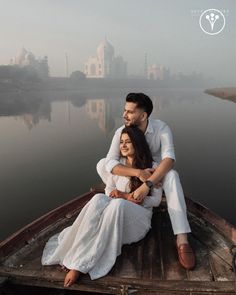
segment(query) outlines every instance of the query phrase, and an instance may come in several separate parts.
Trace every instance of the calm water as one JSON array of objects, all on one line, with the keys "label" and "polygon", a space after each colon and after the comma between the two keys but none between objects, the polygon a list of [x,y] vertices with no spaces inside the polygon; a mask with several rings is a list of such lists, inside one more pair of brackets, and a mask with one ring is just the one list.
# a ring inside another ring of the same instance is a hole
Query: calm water
[{"label": "calm water", "polygon": [[[1,95],[0,100],[0,219],[1,228],[0,241],[29,222],[51,209],[89,190],[93,184],[99,183],[99,178],[96,173],[95,167],[98,160],[105,156],[115,129],[122,124],[122,114],[125,95],[130,91],[128,89],[100,95],[96,94],[68,92],[26,93]],[[162,89],[153,91],[143,91],[150,95],[154,102],[155,108],[152,117],[158,118],[167,122],[173,131],[177,157],[176,168],[180,175],[185,194],[209,207],[236,225],[236,134],[235,130],[236,122],[236,104],[232,102],[223,100],[204,94],[202,89]]]}]

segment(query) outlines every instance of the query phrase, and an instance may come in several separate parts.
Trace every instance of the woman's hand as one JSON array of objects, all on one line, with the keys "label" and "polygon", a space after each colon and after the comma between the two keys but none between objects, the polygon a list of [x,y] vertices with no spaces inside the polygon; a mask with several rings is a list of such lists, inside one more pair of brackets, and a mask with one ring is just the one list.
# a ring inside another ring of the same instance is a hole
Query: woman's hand
[{"label": "woman's hand", "polygon": [[120,191],[116,189],[115,189],[112,191],[111,192],[109,196],[112,198],[124,198],[123,195],[124,194]]},{"label": "woman's hand", "polygon": [[136,189],[133,193],[133,198],[140,203],[142,203],[145,197],[148,195],[149,189],[146,184],[142,184],[141,186]]},{"label": "woman's hand", "polygon": [[128,200],[126,201],[130,201],[136,204],[140,204],[142,201],[141,202],[137,200],[134,199],[133,196],[134,193],[124,193],[116,189],[112,191],[109,196],[112,198],[122,198]]},{"label": "woman's hand", "polygon": [[126,200],[132,202],[136,204],[141,204],[141,202],[138,202],[140,201],[134,199],[133,194],[134,193],[129,193],[125,194],[126,196],[125,195]]}]

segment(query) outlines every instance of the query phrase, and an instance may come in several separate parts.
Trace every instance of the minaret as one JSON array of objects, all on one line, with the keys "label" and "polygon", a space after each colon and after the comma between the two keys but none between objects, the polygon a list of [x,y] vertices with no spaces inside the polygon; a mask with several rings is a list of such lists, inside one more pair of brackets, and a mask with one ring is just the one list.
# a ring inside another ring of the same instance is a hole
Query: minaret
[{"label": "minaret", "polygon": [[144,62],[144,76],[146,80],[148,78],[147,67],[147,54],[145,51]]},{"label": "minaret", "polygon": [[66,78],[70,77],[69,76],[69,70],[68,57],[67,53],[65,53],[65,58],[66,72]]},{"label": "minaret", "polygon": [[71,104],[71,103],[68,97],[69,96],[66,97],[67,103],[67,114],[68,124],[71,125],[71,106],[70,108]]}]

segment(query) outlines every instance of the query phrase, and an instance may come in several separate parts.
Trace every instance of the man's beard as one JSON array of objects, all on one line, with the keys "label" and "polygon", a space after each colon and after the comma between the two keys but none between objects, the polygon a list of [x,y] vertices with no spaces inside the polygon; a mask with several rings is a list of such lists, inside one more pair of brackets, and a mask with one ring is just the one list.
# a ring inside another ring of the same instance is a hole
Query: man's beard
[{"label": "man's beard", "polygon": [[139,126],[138,122],[132,122],[134,123],[126,124],[125,123],[125,127],[139,127]]},{"label": "man's beard", "polygon": [[133,127],[138,127],[140,126],[136,123],[132,123],[128,126]]}]

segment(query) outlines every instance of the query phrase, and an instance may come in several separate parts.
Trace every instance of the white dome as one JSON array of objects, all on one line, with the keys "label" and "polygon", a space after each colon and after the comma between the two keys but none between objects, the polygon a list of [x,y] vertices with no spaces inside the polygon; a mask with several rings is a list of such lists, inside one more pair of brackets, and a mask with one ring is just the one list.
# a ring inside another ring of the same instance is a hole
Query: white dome
[{"label": "white dome", "polygon": [[30,61],[34,61],[35,59],[35,57],[32,52],[27,52],[25,56],[25,59]]},{"label": "white dome", "polygon": [[25,55],[28,53],[26,49],[23,47],[22,48],[18,53],[16,57],[16,59],[20,60],[24,60],[25,59]]},{"label": "white dome", "polygon": [[106,40],[105,40],[101,42],[97,48],[97,55],[100,59],[101,58],[105,55],[104,54],[111,56],[109,57],[113,57],[114,55],[114,47]]},{"label": "white dome", "polygon": [[15,58],[16,64],[21,65],[27,65],[33,63],[35,61],[35,57],[33,53],[29,51],[27,51],[23,46],[22,48],[18,53]]}]

